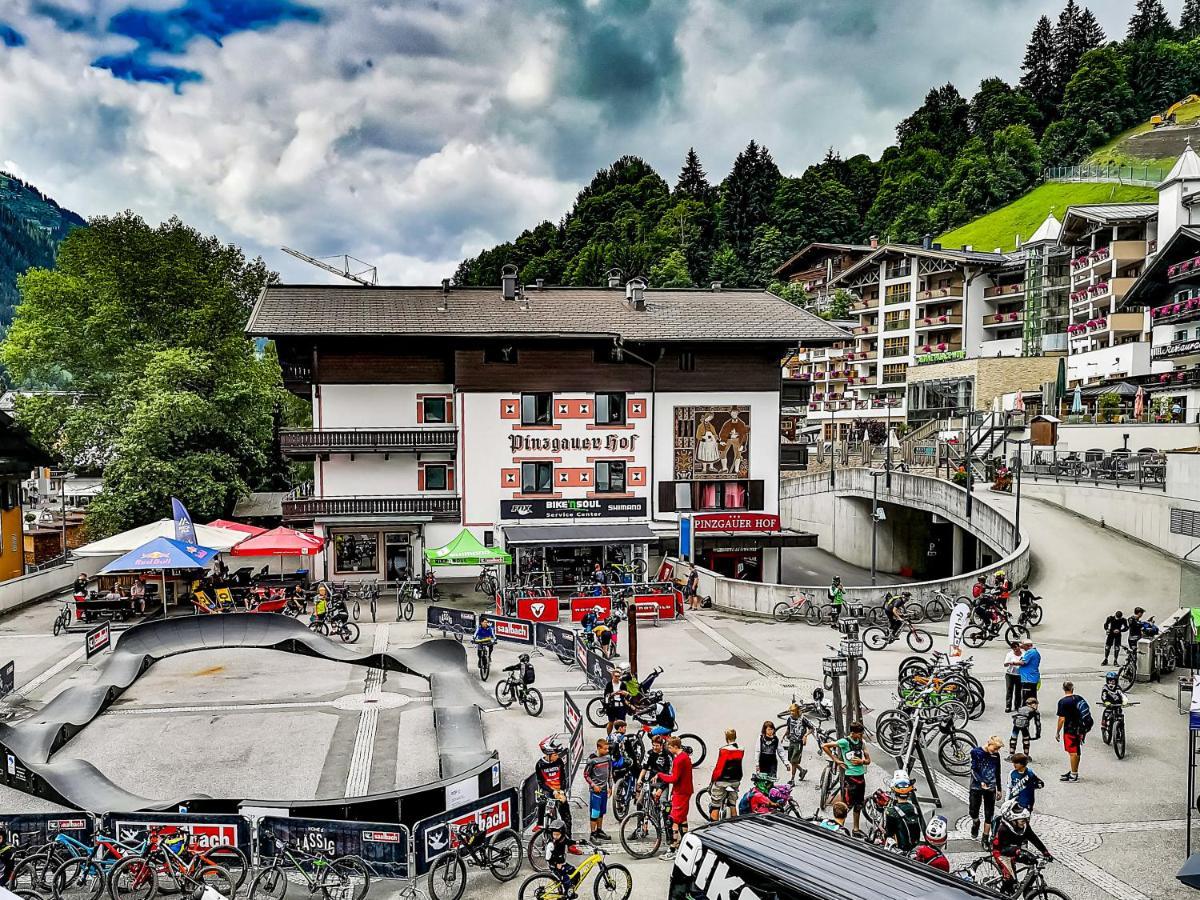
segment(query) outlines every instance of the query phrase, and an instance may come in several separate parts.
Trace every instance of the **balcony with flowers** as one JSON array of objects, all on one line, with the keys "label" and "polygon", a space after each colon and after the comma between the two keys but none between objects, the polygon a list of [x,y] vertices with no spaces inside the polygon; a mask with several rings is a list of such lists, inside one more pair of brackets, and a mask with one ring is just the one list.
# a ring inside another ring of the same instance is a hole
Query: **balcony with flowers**
[{"label": "balcony with flowers", "polygon": [[1025,291],[1025,286],[1024,282],[1019,282],[1012,284],[998,285],[984,289],[984,298],[989,299],[1002,298],[1017,295],[1024,295]]},{"label": "balcony with flowers", "polygon": [[1018,310],[1009,310],[983,316],[983,324],[985,328],[1008,327],[1019,325],[1023,322],[1023,312]]},{"label": "balcony with flowers", "polygon": [[925,331],[951,328],[962,324],[962,318],[961,314],[950,314],[944,313],[937,315],[927,315],[917,319],[916,326],[916,331]]},{"label": "balcony with flowers", "polygon": [[1200,318],[1200,288],[1195,288],[1189,296],[1178,298],[1175,302],[1150,308],[1150,315],[1152,324],[1170,324],[1189,321]]},{"label": "balcony with flowers", "polygon": [[1176,281],[1187,277],[1200,275],[1200,256],[1195,256],[1167,267],[1167,275],[1168,281]]},{"label": "balcony with flowers", "polygon": [[916,295],[916,302],[925,303],[935,301],[943,301],[949,299],[961,299],[964,291],[964,282],[956,282],[951,284],[929,287],[920,291]]}]

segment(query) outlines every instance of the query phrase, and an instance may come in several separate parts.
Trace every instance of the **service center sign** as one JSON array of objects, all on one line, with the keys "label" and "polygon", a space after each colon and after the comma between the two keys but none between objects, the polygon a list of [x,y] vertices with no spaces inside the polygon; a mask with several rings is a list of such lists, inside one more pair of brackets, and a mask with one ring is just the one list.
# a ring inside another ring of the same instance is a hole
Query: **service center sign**
[{"label": "service center sign", "polygon": [[693,531],[698,535],[712,532],[731,533],[760,532],[777,532],[781,530],[780,515],[760,513],[717,513],[692,515]]}]

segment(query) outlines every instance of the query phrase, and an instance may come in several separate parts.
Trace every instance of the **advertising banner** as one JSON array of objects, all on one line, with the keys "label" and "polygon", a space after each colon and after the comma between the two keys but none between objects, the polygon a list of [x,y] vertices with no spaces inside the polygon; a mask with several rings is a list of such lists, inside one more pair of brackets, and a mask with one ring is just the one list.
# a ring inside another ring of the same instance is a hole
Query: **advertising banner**
[{"label": "advertising banner", "polygon": [[563,659],[568,659],[575,655],[575,635],[572,629],[544,623],[536,623],[534,629],[536,646]]},{"label": "advertising banner", "polygon": [[776,514],[758,513],[706,513],[691,515],[695,535],[715,533],[776,532],[781,530],[780,516]]},{"label": "advertising banner", "polygon": [[566,769],[566,787],[568,794],[577,769],[583,758],[583,718],[580,708],[570,693],[564,692],[563,696],[564,722],[564,733],[568,735]]},{"label": "advertising banner", "polygon": [[417,823],[414,829],[415,875],[425,874],[434,861],[453,847],[453,829],[474,821],[489,835],[506,828],[516,828],[518,824],[518,795],[515,789],[508,789],[479,800],[428,818]]},{"label": "advertising banner", "polygon": [[15,661],[10,661],[0,668],[0,699],[15,690]]},{"label": "advertising banner", "polygon": [[597,606],[601,607],[601,616],[608,617],[611,613],[611,598],[605,594],[600,596],[577,596],[570,598],[571,618],[573,622],[580,622],[586,614]]},{"label": "advertising banner", "polygon": [[[587,664],[584,670],[588,681],[594,688],[601,689],[611,680],[611,672],[615,667],[612,662],[594,650],[586,649]],[[579,646],[584,646],[581,641]]]},{"label": "advertising banner", "polygon": [[116,813],[106,814],[102,822],[105,833],[113,835],[122,842],[138,843],[146,839],[151,827],[173,827],[188,835],[188,845],[208,849],[223,845],[234,845],[250,856],[252,845],[251,829],[248,820],[239,815],[227,814],[199,814],[160,812]]},{"label": "advertising banner", "polygon": [[458,632],[469,637],[474,634],[476,627],[475,614],[471,611],[442,606],[430,605],[427,609],[427,632],[441,631],[444,635]]},{"label": "advertising banner", "polygon": [[109,622],[105,622],[85,633],[85,657],[88,659],[108,648],[111,644],[111,627]]},{"label": "advertising banner", "polygon": [[89,844],[95,832],[94,821],[88,813],[44,813],[32,814],[0,815],[0,825],[8,832],[10,843],[19,850],[40,846],[54,840],[56,835],[62,833],[82,843]]},{"label": "advertising banner", "polygon": [[970,606],[965,603],[958,603],[951,611],[948,624],[948,652],[951,657],[958,657],[962,655],[962,643],[963,633],[970,619]]},{"label": "advertising banner", "polygon": [[409,829],[399,824],[266,816],[259,819],[257,829],[260,864],[277,859],[284,845],[292,845],[309,854],[321,852],[329,856],[355,855],[363,859],[376,877],[409,879]]},{"label": "advertising banner", "polygon": [[523,835],[537,820],[537,794],[538,782],[536,774],[531,774],[522,782],[521,795],[521,826],[519,830]]},{"label": "advertising banner", "polygon": [[635,595],[633,600],[637,607],[639,619],[647,618],[674,619],[677,607],[677,603],[681,602],[681,596],[674,591],[666,593],[659,593],[639,595]]},{"label": "advertising banner", "polygon": [[510,642],[532,645],[534,641],[534,623],[517,618],[498,616],[491,616],[490,620],[497,639]]},{"label": "advertising banner", "polygon": [[557,599],[554,595],[535,597],[522,597],[517,599],[517,614],[518,618],[536,622],[557,622],[559,618],[559,605]]}]

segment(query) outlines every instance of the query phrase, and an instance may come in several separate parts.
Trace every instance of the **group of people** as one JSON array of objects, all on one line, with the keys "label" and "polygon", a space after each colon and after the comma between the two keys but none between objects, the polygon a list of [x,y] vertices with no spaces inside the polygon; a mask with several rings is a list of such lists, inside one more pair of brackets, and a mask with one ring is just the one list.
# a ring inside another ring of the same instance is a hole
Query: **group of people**
[{"label": "group of people", "polygon": [[1120,665],[1121,642],[1123,634],[1127,642],[1127,660],[1136,658],[1138,641],[1144,637],[1152,638],[1160,631],[1153,617],[1145,618],[1145,610],[1140,606],[1134,608],[1133,614],[1126,618],[1120,609],[1107,617],[1104,623],[1105,643],[1103,665],[1110,665],[1109,658],[1111,652],[1112,660],[1111,664],[1115,666]]}]

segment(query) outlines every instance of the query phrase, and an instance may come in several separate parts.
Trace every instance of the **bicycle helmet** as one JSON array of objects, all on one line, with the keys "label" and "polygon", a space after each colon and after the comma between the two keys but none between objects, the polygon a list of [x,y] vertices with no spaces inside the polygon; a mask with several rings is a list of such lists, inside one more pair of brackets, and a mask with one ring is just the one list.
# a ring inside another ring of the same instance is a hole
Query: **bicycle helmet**
[{"label": "bicycle helmet", "polygon": [[774,786],[774,778],[770,775],[763,772],[757,771],[752,774],[751,779],[752,785],[762,791],[766,792],[772,790]]},{"label": "bicycle helmet", "polygon": [[561,754],[563,750],[561,743],[556,739],[552,737],[541,741],[540,748],[543,755]]},{"label": "bicycle helmet", "polygon": [[932,818],[928,823],[925,834],[925,839],[927,843],[933,846],[941,846],[947,841],[948,825],[945,817],[939,815]]},{"label": "bicycle helmet", "polygon": [[986,582],[986,575],[984,574],[980,574],[977,578],[977,582],[983,583]]},{"label": "bicycle helmet", "polygon": [[556,818],[548,823],[547,830],[551,832],[566,832],[566,827],[565,822],[560,818]]},{"label": "bicycle helmet", "polygon": [[813,688],[812,695],[813,702],[820,704],[824,698],[824,691],[822,687]]},{"label": "bicycle helmet", "polygon": [[530,662],[531,656],[527,653],[523,653],[519,655],[519,662],[526,663]]},{"label": "bicycle helmet", "polygon": [[1018,805],[1006,812],[1004,817],[1007,821],[1014,822],[1029,821],[1031,816],[1029,809]]},{"label": "bicycle helmet", "polygon": [[1114,671],[1109,671],[1104,675],[1106,686],[1112,686],[1116,684],[1118,680],[1118,674]]},{"label": "bicycle helmet", "polygon": [[768,795],[770,800],[776,803],[785,804],[789,802],[791,798],[792,789],[790,785],[786,784],[778,784],[771,788]]},{"label": "bicycle helmet", "polygon": [[902,770],[896,770],[891,781],[891,789],[893,793],[899,796],[907,796],[911,794],[914,788],[910,777],[906,771]]}]

